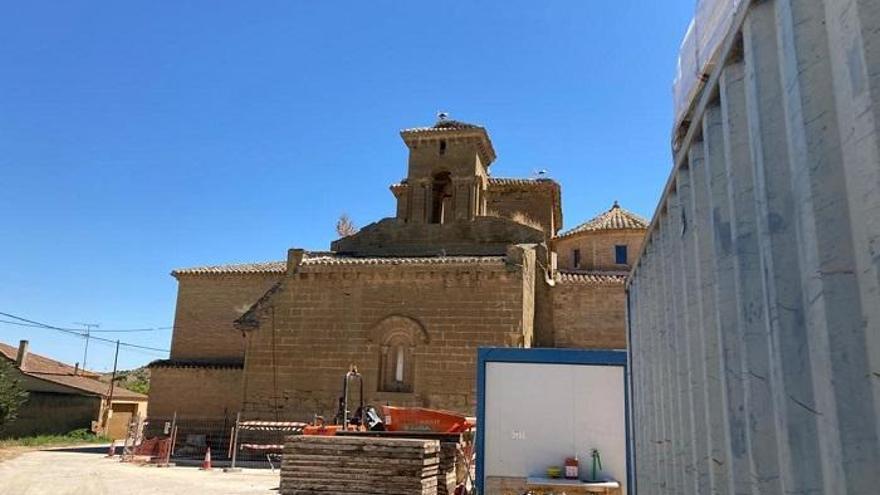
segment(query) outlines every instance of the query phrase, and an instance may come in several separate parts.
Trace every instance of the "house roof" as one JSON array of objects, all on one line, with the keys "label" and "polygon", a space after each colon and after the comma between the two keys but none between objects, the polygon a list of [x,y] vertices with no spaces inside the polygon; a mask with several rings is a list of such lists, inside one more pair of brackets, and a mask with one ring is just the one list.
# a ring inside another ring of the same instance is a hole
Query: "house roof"
[{"label": "house roof", "polygon": [[[25,371],[30,372],[46,374],[63,375],[73,375],[76,370],[76,368],[44,356],[29,352],[25,365]],[[0,354],[15,363],[19,348],[0,342]],[[92,378],[98,378],[100,375],[96,373],[80,369],[78,371],[80,376]]]},{"label": "house roof", "polygon": [[[504,263],[505,257],[501,256],[445,256],[423,257],[357,257],[337,254],[330,252],[307,252],[302,261],[302,266],[357,265],[404,265],[471,264]],[[173,276],[190,275],[258,274],[285,274],[287,269],[287,261],[270,261],[272,262],[215,265],[178,269],[172,272]]]},{"label": "house roof", "polygon": [[600,286],[619,286],[623,288],[628,272],[602,271],[587,271],[565,270],[558,270],[555,276],[555,280],[559,283],[564,284],[574,284]]},{"label": "house roof", "polygon": [[559,238],[565,237],[581,233],[614,230],[641,230],[646,229],[648,225],[648,221],[642,217],[621,207],[616,201],[609,210],[567,231],[560,234]]},{"label": "house roof", "polygon": [[[87,394],[105,397],[109,396],[110,384],[99,380],[100,374],[77,369],[64,363],[33,353],[29,352],[23,369],[18,370],[28,376],[78,390]],[[117,385],[114,389],[114,399],[129,400],[147,400],[146,395],[131,391]],[[19,348],[0,342],[0,356],[15,363]]]}]

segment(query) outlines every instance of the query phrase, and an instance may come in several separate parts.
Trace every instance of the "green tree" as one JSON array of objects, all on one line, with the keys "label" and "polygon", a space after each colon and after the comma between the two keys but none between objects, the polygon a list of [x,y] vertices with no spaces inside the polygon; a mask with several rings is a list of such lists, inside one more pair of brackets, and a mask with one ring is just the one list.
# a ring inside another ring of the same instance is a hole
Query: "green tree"
[{"label": "green tree", "polygon": [[0,431],[3,431],[6,426],[16,419],[19,408],[27,399],[28,394],[20,385],[15,368],[5,359],[0,358]]}]

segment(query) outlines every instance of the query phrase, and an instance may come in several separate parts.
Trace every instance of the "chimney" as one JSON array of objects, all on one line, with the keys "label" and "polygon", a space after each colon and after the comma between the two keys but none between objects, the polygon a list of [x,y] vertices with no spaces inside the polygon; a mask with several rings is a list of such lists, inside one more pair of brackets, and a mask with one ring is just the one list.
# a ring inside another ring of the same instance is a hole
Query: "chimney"
[{"label": "chimney", "polygon": [[29,353],[29,340],[21,340],[19,345],[18,350],[16,361],[16,365],[20,370],[24,370]]},{"label": "chimney", "polygon": [[75,364],[74,375],[79,375],[79,362],[76,362]]}]

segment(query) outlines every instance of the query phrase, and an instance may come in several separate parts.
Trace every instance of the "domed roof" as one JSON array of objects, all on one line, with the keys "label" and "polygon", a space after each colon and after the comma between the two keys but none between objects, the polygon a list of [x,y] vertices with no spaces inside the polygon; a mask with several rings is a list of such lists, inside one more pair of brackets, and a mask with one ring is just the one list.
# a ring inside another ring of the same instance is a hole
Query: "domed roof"
[{"label": "domed roof", "polygon": [[565,237],[580,233],[613,230],[633,230],[646,229],[648,226],[648,221],[642,217],[636,214],[624,209],[615,201],[615,202],[609,210],[561,234],[559,237]]}]

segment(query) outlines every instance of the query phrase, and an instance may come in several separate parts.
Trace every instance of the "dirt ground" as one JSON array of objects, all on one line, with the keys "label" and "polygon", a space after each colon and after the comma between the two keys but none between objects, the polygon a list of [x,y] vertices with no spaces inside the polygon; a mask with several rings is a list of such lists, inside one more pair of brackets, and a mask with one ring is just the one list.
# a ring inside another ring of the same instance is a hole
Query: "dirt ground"
[{"label": "dirt ground", "polygon": [[278,493],[279,475],[277,470],[273,473],[267,469],[246,469],[238,473],[224,473],[219,469],[207,472],[190,467],[160,468],[119,463],[117,459],[108,459],[104,457],[107,447],[88,447],[19,452],[15,457],[0,462],[0,495],[116,495],[120,494],[135,495],[179,494],[190,495],[208,494],[215,495],[266,495]]}]

